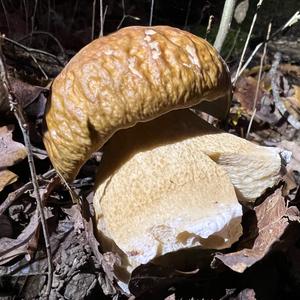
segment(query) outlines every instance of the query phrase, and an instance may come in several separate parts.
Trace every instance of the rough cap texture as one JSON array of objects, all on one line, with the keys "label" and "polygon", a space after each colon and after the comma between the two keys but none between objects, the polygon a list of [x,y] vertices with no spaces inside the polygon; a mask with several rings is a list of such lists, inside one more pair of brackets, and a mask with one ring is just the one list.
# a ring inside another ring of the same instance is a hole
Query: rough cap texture
[{"label": "rough cap texture", "polygon": [[81,50],[69,63],[55,80],[52,87],[52,95],[46,111],[46,128],[44,136],[44,142],[50,158],[55,168],[69,181],[73,180],[82,165],[94,151],[98,149],[119,129],[131,127],[137,123],[150,120],[171,110],[192,106],[198,104],[203,100],[212,101],[222,96],[221,107],[214,105],[211,112],[217,116],[224,116],[228,112],[231,90],[230,78],[226,65],[212,46],[206,41],[187,32],[167,26],[155,27],[128,27],[108,36],[97,39]]}]

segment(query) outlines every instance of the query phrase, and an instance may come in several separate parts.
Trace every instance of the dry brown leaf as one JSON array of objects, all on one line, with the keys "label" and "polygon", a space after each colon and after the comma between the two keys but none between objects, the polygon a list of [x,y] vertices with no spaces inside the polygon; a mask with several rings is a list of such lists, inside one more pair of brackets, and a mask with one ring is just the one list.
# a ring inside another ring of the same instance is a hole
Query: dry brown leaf
[{"label": "dry brown leaf", "polygon": [[12,140],[12,136],[13,126],[2,126],[4,127],[0,127],[0,168],[5,168],[13,165],[26,157],[27,153],[25,146],[23,144],[16,142]]},{"label": "dry brown leaf", "polygon": [[[268,197],[265,201],[254,209],[256,215],[258,234],[256,238],[255,237],[242,241],[240,245],[243,249],[236,252],[225,254],[217,254],[215,257],[220,260],[226,265],[234,271],[241,273],[261,259],[266,255],[276,241],[278,241],[283,234],[289,223],[289,211],[284,200],[281,189],[277,189],[273,194]],[[252,248],[244,248],[242,244],[248,244],[253,241],[254,240]],[[299,210],[296,211],[296,217],[294,211],[290,212],[294,214],[293,218],[299,220]],[[252,234],[255,232],[253,229]]]},{"label": "dry brown leaf", "polygon": [[[0,239],[0,266],[10,261],[18,256],[25,254],[27,259],[30,260],[33,254],[37,249],[39,233],[39,223],[40,225],[38,210],[36,210],[34,214],[31,218],[29,223],[27,226],[16,239],[7,238],[5,237]],[[42,201],[45,202],[51,193],[56,184],[55,178],[53,178],[47,185],[45,188],[40,188],[40,192]],[[44,208],[46,220],[53,216],[49,209]]]},{"label": "dry brown leaf", "polygon": [[[252,112],[253,108],[254,102],[257,86],[257,80],[250,76],[246,77],[242,77],[237,81],[236,86],[234,93],[234,98],[238,100],[243,108],[248,112]],[[264,93],[263,89],[260,87],[258,91],[257,102],[256,107],[260,107],[260,99],[263,97]]]},{"label": "dry brown leaf", "polygon": [[25,108],[38,98],[42,91],[45,91],[45,88],[39,86],[35,86],[14,78],[10,78],[11,87],[13,93],[19,101],[22,107]]},{"label": "dry brown leaf", "polygon": [[300,86],[294,85],[293,86],[294,90],[294,94],[299,103],[300,106]]},{"label": "dry brown leaf", "polygon": [[18,256],[24,254],[29,254],[30,257],[33,249],[34,251],[37,245],[38,233],[38,228],[39,222],[38,213],[37,210],[32,217],[29,224],[17,238],[17,239],[6,238],[6,237],[0,239],[0,265],[3,265]]},{"label": "dry brown leaf", "polygon": [[238,4],[235,9],[234,16],[235,19],[238,24],[241,24],[244,20],[247,14],[247,13],[249,6],[249,0],[244,0]]},{"label": "dry brown leaf", "polygon": [[0,170],[0,192],[8,185],[16,181],[18,177],[17,175],[10,171],[6,169],[2,170]]},{"label": "dry brown leaf", "polygon": [[293,77],[299,78],[300,76],[300,66],[289,64],[280,64],[279,67],[279,69],[282,73],[287,74]]},{"label": "dry brown leaf", "polygon": [[12,140],[12,136],[13,126],[4,126],[0,128],[0,191],[2,191],[4,187],[16,181],[18,176],[12,172],[6,169],[8,167],[13,165],[26,157],[27,153],[25,146],[23,144],[16,142]]}]

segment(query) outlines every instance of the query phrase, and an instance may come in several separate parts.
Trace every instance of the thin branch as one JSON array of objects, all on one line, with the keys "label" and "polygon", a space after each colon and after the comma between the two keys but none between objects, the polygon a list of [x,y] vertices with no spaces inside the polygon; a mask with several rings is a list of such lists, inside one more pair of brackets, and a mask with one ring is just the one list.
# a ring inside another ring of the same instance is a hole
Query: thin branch
[{"label": "thin branch", "polygon": [[27,149],[28,155],[28,162],[30,170],[32,182],[35,194],[39,215],[41,221],[46,250],[47,255],[48,269],[48,279],[46,291],[45,296],[48,298],[50,294],[52,284],[53,266],[52,267],[51,252],[48,229],[44,212],[44,209],[40,194],[36,171],[34,162],[33,157],[29,135],[29,127],[25,120],[23,110],[12,91],[9,80],[8,81],[7,73],[1,48],[0,44],[0,72],[3,83],[7,91],[9,103],[12,110],[17,120],[23,136],[25,145]]},{"label": "thin branch", "polygon": [[3,0],[1,0],[1,4],[4,12],[5,18],[7,25],[9,34],[11,31],[10,26],[8,18],[8,14],[6,8],[6,7]]},{"label": "thin branch", "polygon": [[27,35],[28,31],[28,14],[27,1],[25,0],[23,0],[23,3],[25,15],[25,32]]},{"label": "thin branch", "polygon": [[57,45],[61,52],[64,57],[65,55],[65,51],[61,43],[60,42],[52,33],[44,31],[33,31],[29,34],[31,35],[27,35],[18,40],[18,42],[26,40],[28,37],[32,37],[32,35],[46,35],[53,39]]},{"label": "thin branch", "polygon": [[[1,205],[0,206],[0,215],[2,215],[14,202],[15,201],[26,192],[31,190],[33,189],[33,185],[32,181],[30,181],[28,182],[18,189],[8,194],[8,195]],[[56,173],[54,169],[51,169],[51,170],[40,176],[39,175],[38,182],[40,183],[44,183],[45,181],[46,180],[51,179]]]},{"label": "thin branch", "polygon": [[96,4],[96,0],[93,0],[92,11],[92,21],[91,36],[91,40],[94,40],[95,24],[95,12]]},{"label": "thin branch", "polygon": [[103,36],[103,28],[104,24],[103,19],[103,0],[98,0],[100,1],[99,6],[100,4],[100,31],[99,36]]},{"label": "thin branch", "polygon": [[41,54],[52,58],[61,66],[65,66],[64,65],[57,56],[54,55],[48,52],[41,50],[28,47],[13,40],[2,35],[1,38],[6,41],[24,50],[29,53],[29,55],[33,58],[32,52],[33,53]]},{"label": "thin branch", "polygon": [[214,44],[214,47],[220,52],[226,37],[229,31],[236,3],[236,0],[226,0],[225,2],[223,11],[219,28]]},{"label": "thin branch", "polygon": [[[248,139],[253,122],[257,110],[256,107],[257,103],[258,95],[261,79],[262,72],[267,48],[267,43],[265,43],[265,44],[262,56],[260,61],[260,65],[257,83],[255,95],[255,98],[253,104],[252,113],[247,130],[246,137],[246,139]],[[267,39],[268,40],[269,39],[272,25],[272,23],[269,23],[266,40]]]},{"label": "thin branch", "polygon": [[245,43],[241,57],[239,63],[235,78],[234,78],[233,83],[234,87],[238,78],[238,75],[240,72],[241,67],[244,61],[244,58],[252,32],[257,18],[257,15],[263,1],[264,0],[259,0],[257,4],[256,12],[255,13],[253,17],[249,32]]},{"label": "thin branch", "polygon": [[126,18],[131,18],[135,20],[141,20],[139,19],[141,18],[130,15],[127,15],[126,13],[125,4],[125,0],[122,0],[122,9],[123,13],[122,18],[118,26],[117,25],[117,30],[119,30],[123,23]]},{"label": "thin branch", "polygon": [[287,22],[271,35],[271,37],[267,40],[258,44],[246,62],[240,70],[240,71],[236,73],[236,77],[239,77],[244,71],[252,60],[255,55],[261,47],[262,46],[266,43],[270,41],[275,37],[286,29],[293,26],[294,25],[300,20],[300,11],[296,11],[296,12]]},{"label": "thin branch", "polygon": [[187,7],[186,17],[185,18],[184,29],[187,29],[187,26],[190,14],[191,8],[191,6],[192,0],[189,0]]},{"label": "thin branch", "polygon": [[99,36],[100,37],[102,33],[102,37],[103,35],[104,25],[107,12],[108,8],[108,5],[106,5],[104,11],[103,15],[103,19],[102,23],[103,21],[102,29],[102,31],[100,27]]},{"label": "thin branch", "polygon": [[150,15],[149,22],[149,26],[152,26],[153,16],[154,4],[154,0],[151,0],[151,4]]},{"label": "thin branch", "polygon": [[210,34],[212,25],[214,18],[214,17],[212,14],[209,18],[208,25],[207,24],[205,39],[207,39],[209,34]]},{"label": "thin branch", "polygon": [[35,2],[33,14],[31,18],[31,31],[29,37],[30,35],[30,43],[29,43],[31,46],[32,42],[32,36],[34,29],[35,18],[37,9],[38,0],[35,0]]}]

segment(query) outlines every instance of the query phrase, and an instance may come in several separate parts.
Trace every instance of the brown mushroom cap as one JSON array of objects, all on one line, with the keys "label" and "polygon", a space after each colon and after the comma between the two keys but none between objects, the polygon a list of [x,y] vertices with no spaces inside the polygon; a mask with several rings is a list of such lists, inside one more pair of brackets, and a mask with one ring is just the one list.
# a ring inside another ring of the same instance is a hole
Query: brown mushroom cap
[{"label": "brown mushroom cap", "polygon": [[85,47],[72,59],[53,83],[51,100],[48,104],[45,118],[47,127],[44,136],[44,142],[50,158],[54,166],[67,181],[73,181],[83,163],[90,157],[91,153],[100,148],[117,130],[130,127],[139,122],[148,121],[172,110],[193,106],[205,100],[210,101],[222,97],[222,108],[214,105],[208,111],[217,116],[226,115],[229,109],[231,90],[231,85],[229,73],[225,64],[216,51],[208,42],[185,31],[165,26],[155,27],[128,27],[108,36],[97,39]]}]

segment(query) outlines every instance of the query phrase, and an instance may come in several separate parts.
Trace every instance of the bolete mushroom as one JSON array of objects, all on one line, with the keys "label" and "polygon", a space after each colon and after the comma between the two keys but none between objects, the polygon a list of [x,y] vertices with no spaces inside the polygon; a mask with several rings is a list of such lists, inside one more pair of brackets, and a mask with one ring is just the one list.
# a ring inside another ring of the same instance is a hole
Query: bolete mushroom
[{"label": "bolete mushroom", "polygon": [[45,121],[47,126],[44,136],[45,145],[53,165],[67,181],[73,181],[80,168],[93,152],[103,146],[103,158],[100,165],[95,187],[94,207],[99,239],[103,249],[118,252],[123,263],[115,271],[120,280],[127,282],[132,269],[159,256],[185,248],[198,247],[220,249],[228,247],[238,239],[242,232],[241,222],[242,208],[237,198],[243,201],[252,201],[275,183],[280,176],[281,159],[277,150],[258,146],[235,136],[221,132],[202,120],[186,108],[199,104],[203,110],[219,118],[225,117],[230,106],[231,86],[230,76],[226,65],[217,52],[208,42],[185,31],[165,26],[151,27],[130,27],[94,41],[81,50],[69,63],[53,83],[51,99],[48,104]]}]

